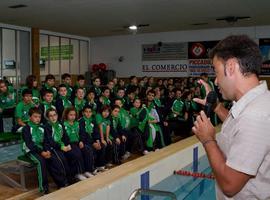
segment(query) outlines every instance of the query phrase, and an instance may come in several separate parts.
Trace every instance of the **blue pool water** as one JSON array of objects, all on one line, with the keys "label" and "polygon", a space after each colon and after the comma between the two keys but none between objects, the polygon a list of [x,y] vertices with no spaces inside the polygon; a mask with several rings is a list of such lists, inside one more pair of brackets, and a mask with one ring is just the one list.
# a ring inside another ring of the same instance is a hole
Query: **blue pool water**
[{"label": "blue pool water", "polygon": [[[205,200],[214,200],[216,199],[215,194],[215,184],[214,180],[208,179],[198,178],[194,178],[190,176],[172,175],[170,176],[159,183],[150,188],[151,189],[157,190],[168,191],[172,192],[177,195],[177,200],[198,200],[196,199]],[[201,173],[209,174],[211,173],[211,169],[209,165],[206,155],[205,157],[200,158],[198,164],[198,172],[203,172]],[[158,197],[153,197],[155,198],[151,198],[151,200],[166,200],[170,198]],[[186,167],[182,170],[192,171],[193,168],[192,164],[191,164]]]}]

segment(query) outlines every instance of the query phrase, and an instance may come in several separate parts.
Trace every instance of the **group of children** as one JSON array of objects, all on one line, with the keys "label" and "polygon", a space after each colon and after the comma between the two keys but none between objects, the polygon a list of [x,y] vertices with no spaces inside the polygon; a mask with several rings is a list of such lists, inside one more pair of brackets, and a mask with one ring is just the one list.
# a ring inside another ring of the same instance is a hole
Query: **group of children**
[{"label": "group of children", "polygon": [[[22,134],[22,148],[24,153],[37,164],[39,187],[40,191],[48,194],[48,187],[47,170],[59,188],[64,187],[78,180],[83,180],[93,176],[99,171],[103,171],[114,164],[119,164],[130,156],[130,152],[138,152],[142,154],[146,154],[151,151],[155,151],[171,143],[171,137],[172,133],[185,137],[189,136],[194,119],[201,108],[192,99],[196,97],[203,97],[203,87],[197,84],[196,80],[191,78],[176,81],[172,79],[164,80],[160,79],[156,82],[151,78],[145,77],[138,81],[137,77],[131,75],[128,86],[123,80],[115,78],[102,87],[100,77],[94,78],[91,86],[86,86],[84,76],[78,75],[76,84],[72,87],[70,74],[62,74],[62,84],[55,88],[55,76],[48,74],[40,90],[35,76],[31,75],[27,77],[25,86],[17,92],[19,98],[16,98],[16,92],[8,82],[0,80],[0,131],[3,131],[3,117],[7,113],[15,112],[13,132],[17,134]],[[16,99],[20,100],[16,106]],[[210,82],[207,77],[206,81]]]}]

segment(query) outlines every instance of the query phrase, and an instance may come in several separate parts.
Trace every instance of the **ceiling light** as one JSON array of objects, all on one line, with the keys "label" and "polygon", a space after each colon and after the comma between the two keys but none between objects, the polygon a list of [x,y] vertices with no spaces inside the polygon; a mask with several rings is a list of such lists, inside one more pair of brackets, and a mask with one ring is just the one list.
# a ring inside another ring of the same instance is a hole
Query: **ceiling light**
[{"label": "ceiling light", "polygon": [[20,8],[27,7],[27,5],[21,4],[16,4],[18,5],[9,6],[9,8],[14,9]]},{"label": "ceiling light", "polygon": [[132,25],[128,27],[130,28],[128,29],[133,30],[137,30],[137,26],[136,25]]}]

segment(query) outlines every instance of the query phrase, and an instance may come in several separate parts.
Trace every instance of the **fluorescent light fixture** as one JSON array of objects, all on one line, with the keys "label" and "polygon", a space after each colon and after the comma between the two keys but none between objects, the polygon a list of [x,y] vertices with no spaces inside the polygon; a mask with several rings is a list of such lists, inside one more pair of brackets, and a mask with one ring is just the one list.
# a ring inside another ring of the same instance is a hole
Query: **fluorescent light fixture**
[{"label": "fluorescent light fixture", "polygon": [[9,6],[9,8],[14,9],[23,8],[28,6],[23,4],[22,4],[19,4],[15,5]]},{"label": "fluorescent light fixture", "polygon": [[128,29],[133,30],[137,30],[137,26],[136,25],[132,25],[128,27],[130,28]]}]

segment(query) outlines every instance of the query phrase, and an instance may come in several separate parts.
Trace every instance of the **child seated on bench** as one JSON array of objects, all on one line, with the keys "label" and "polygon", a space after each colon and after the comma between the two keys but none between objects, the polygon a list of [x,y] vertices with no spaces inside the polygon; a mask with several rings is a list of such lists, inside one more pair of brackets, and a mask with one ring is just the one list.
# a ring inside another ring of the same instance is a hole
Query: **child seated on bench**
[{"label": "child seated on bench", "polygon": [[37,108],[31,108],[29,111],[29,121],[26,126],[22,127],[22,141],[23,139],[22,149],[25,155],[29,157],[33,162],[37,164],[38,179],[39,185],[39,191],[45,194],[49,193],[48,183],[47,168],[58,187],[63,187],[67,185],[67,181],[65,176],[62,174],[64,174],[62,166],[57,164],[56,155],[52,153],[50,148],[46,145],[45,138],[45,132],[44,128],[40,125],[41,117],[41,111]]}]

